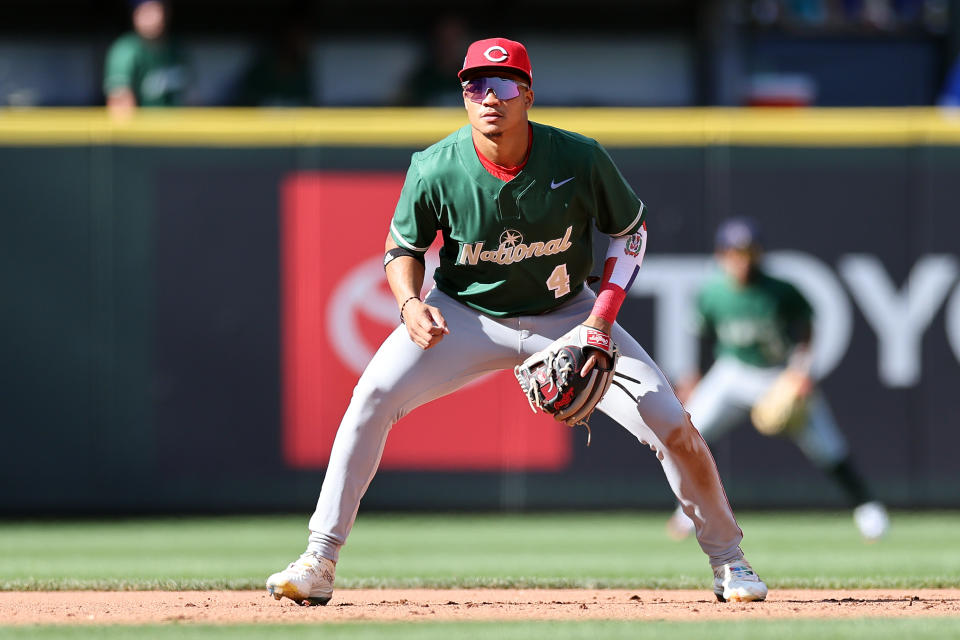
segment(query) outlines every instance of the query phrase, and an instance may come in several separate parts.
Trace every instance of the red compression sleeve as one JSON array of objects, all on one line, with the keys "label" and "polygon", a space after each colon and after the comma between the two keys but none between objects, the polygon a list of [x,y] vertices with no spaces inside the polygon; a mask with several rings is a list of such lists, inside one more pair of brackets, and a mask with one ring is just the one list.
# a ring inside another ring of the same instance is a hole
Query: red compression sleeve
[{"label": "red compression sleeve", "polygon": [[610,257],[605,262],[604,273],[601,287],[591,314],[607,321],[613,323],[626,296],[626,291],[621,287],[610,282],[610,277],[617,262],[616,258]]}]

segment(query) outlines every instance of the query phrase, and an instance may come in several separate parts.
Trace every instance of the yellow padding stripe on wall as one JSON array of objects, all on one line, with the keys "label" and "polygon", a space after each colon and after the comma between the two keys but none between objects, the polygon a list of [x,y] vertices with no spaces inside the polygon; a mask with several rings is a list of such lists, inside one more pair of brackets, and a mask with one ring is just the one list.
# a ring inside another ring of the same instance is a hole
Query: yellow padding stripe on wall
[{"label": "yellow padding stripe on wall", "polygon": [[[142,110],[127,122],[112,121],[103,108],[67,109],[0,110],[0,145],[57,145],[106,144],[160,146],[311,146],[426,147],[467,122],[463,109],[328,108],[308,109],[174,109]],[[530,119],[597,138],[604,146],[697,146],[730,144],[756,146],[855,146],[960,145],[960,111],[925,108],[882,109],[726,108],[652,109],[589,108],[579,109],[536,107],[530,111]]]}]

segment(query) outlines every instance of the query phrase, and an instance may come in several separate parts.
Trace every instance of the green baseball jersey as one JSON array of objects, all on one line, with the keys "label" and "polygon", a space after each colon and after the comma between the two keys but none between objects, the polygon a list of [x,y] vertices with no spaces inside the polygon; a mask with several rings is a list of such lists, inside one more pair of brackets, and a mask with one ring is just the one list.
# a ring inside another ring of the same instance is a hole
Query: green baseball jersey
[{"label": "green baseball jersey", "polygon": [[397,245],[424,253],[440,231],[443,240],[439,266],[433,276],[438,289],[472,308],[497,316],[530,315],[549,311],[577,294],[593,268],[592,227],[613,237],[635,233],[645,221],[645,208],[602,147],[594,140],[549,126],[531,123],[533,139],[529,157],[522,171],[507,183],[491,175],[478,159],[469,124],[424,151],[414,153],[389,231]]},{"label": "green baseball jersey", "polygon": [[138,106],[175,106],[182,103],[187,80],[185,59],[176,45],[168,41],[147,41],[135,33],[129,33],[118,39],[112,46],[107,54],[104,79],[104,91],[108,95],[116,89],[127,88],[134,92]]},{"label": "green baseball jersey", "polygon": [[700,291],[697,300],[698,327],[702,335],[711,335],[716,338],[715,353],[717,357],[728,355],[755,366],[774,366],[783,364],[795,342],[790,332],[800,323],[810,323],[812,315],[811,306],[798,290],[791,284],[758,271],[757,275],[743,288],[723,272],[709,278]]}]

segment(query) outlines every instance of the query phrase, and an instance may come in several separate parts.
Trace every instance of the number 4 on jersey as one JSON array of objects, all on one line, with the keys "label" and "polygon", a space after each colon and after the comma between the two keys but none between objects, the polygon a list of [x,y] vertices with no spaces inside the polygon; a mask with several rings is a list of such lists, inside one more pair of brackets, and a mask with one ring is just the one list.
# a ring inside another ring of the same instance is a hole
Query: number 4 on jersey
[{"label": "number 4 on jersey", "polygon": [[546,281],[547,288],[555,293],[555,298],[562,297],[570,292],[570,281],[567,269],[566,264],[561,264],[554,269]]}]

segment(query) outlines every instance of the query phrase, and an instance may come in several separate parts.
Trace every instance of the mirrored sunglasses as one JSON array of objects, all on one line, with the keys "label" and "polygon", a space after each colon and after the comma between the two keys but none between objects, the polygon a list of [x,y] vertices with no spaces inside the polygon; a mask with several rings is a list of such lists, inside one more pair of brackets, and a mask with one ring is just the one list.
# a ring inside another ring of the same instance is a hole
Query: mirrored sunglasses
[{"label": "mirrored sunglasses", "polygon": [[488,91],[492,90],[498,100],[509,100],[520,96],[520,87],[529,88],[527,84],[507,78],[495,77],[480,77],[462,83],[462,87],[467,96],[472,102],[481,103],[484,99]]}]

